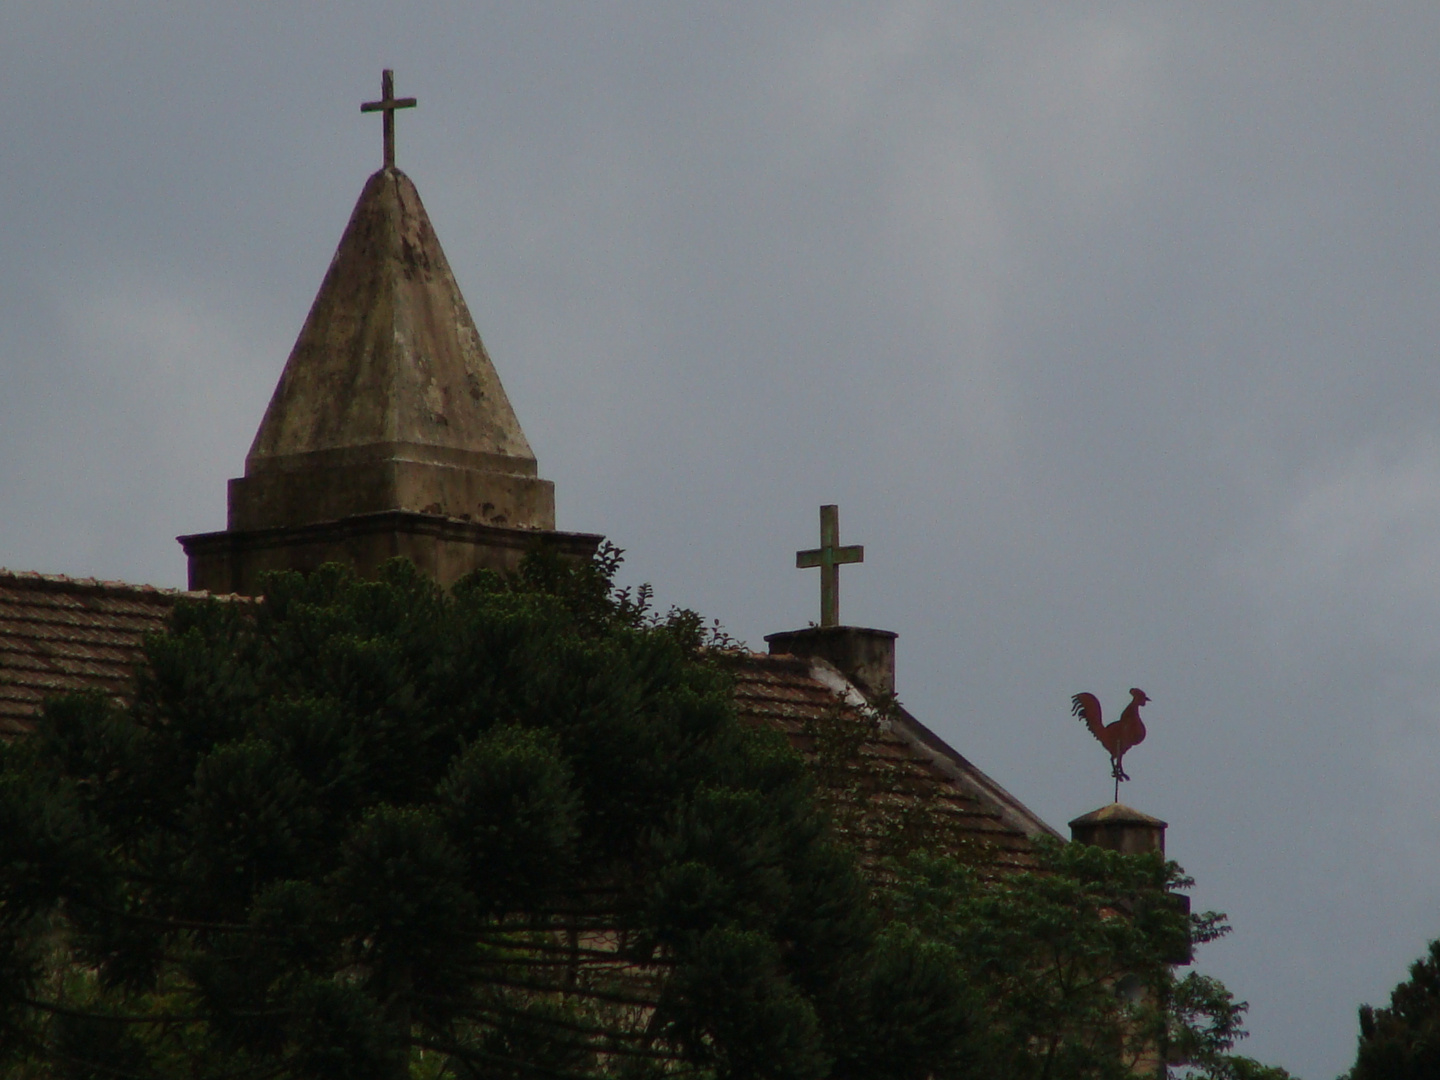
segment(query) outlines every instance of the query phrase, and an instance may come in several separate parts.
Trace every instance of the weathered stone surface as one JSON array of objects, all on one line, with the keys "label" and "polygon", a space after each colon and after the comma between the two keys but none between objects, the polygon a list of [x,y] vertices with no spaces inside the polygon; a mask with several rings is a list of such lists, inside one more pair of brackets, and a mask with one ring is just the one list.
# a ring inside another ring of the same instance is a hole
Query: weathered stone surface
[{"label": "weathered stone surface", "polygon": [[229,527],[242,530],[305,525],[398,508],[506,527],[552,529],[555,519],[553,483],[534,476],[534,461],[530,462],[530,474],[484,469],[483,455],[472,455],[480,462],[451,464],[416,459],[406,444],[387,444],[390,456],[346,461],[342,452],[319,451],[286,459],[287,466],[229,481]]},{"label": "weathered stone surface", "polygon": [[266,412],[247,459],[247,475],[269,459],[319,450],[404,443],[535,460],[486,351],[413,183],[399,170],[383,169],[369,177]]},{"label": "weathered stone surface", "polygon": [[555,525],[553,487],[537,477],[536,461],[478,333],[413,182],[392,167],[369,177],[269,404],[246,461],[245,476],[230,484],[229,527],[244,530],[303,525],[389,509],[425,512],[509,527],[551,529]]}]

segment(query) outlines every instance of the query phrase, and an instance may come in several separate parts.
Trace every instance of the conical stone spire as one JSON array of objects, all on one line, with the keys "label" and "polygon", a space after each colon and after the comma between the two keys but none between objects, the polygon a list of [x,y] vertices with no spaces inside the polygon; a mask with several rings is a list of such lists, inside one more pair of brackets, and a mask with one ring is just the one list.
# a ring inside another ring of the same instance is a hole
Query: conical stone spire
[{"label": "conical stone spire", "polygon": [[308,569],[338,558],[368,573],[390,556],[405,555],[446,583],[477,567],[512,569],[526,549],[541,543],[578,556],[593,551],[601,537],[555,532],[554,488],[537,475],[537,463],[460,292],[415,186],[403,173],[387,166],[368,178],[255,437],[241,477],[230,481],[227,531],[180,538],[190,558],[190,587],[252,594],[264,569]]},{"label": "conical stone spire", "polygon": [[231,482],[229,525],[233,530],[293,526],[382,510],[410,510],[510,527],[554,529],[553,486],[537,477],[537,463],[474,324],[414,184],[397,169],[382,169],[368,179],[247,456],[245,477]]}]

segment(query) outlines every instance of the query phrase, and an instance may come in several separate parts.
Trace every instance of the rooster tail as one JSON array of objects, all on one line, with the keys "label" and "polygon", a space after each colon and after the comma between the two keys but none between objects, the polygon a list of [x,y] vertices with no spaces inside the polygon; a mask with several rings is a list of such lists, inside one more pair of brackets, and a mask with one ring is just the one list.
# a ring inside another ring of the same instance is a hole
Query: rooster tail
[{"label": "rooster tail", "polygon": [[1093,693],[1081,692],[1072,696],[1072,715],[1082,720],[1096,739],[1104,743],[1103,733],[1104,729],[1101,705],[1098,699]]}]

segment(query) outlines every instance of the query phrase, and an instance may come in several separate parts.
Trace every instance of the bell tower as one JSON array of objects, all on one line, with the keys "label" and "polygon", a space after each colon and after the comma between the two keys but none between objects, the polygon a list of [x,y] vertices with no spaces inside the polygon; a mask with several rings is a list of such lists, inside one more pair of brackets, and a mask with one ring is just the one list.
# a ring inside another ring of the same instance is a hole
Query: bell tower
[{"label": "bell tower", "polygon": [[528,550],[542,545],[570,557],[589,557],[602,537],[555,531],[554,486],[538,476],[538,464],[491,362],[413,182],[394,166],[393,112],[415,101],[394,98],[392,75],[385,71],[382,100],[361,107],[385,114],[385,164],[365,184],[247,455],[244,474],[229,483],[227,529],[179,538],[189,559],[189,588],[254,595],[261,572],[278,569],[310,570],[328,561],[348,562],[365,575],[393,556],[406,556],[445,585],[476,568],[513,569]]}]

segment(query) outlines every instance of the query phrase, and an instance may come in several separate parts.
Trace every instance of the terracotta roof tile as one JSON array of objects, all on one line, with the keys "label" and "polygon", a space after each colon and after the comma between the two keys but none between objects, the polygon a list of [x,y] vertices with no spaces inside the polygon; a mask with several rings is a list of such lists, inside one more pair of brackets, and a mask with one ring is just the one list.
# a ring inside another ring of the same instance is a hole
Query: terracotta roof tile
[{"label": "terracotta roof tile", "polygon": [[135,666],[143,659],[143,636],[163,629],[167,614],[178,597],[205,595],[109,581],[0,570],[0,736],[28,731],[45,696],[67,692],[95,689],[122,697],[132,682]]},{"label": "terracotta roof tile", "polygon": [[853,685],[825,662],[784,655],[745,654],[735,668],[735,697],[742,720],[778,728],[811,764],[842,825],[863,850],[878,855],[910,818],[926,818],[926,835],[997,868],[1033,865],[1032,838],[1053,830],[901,707],[874,710]]}]

